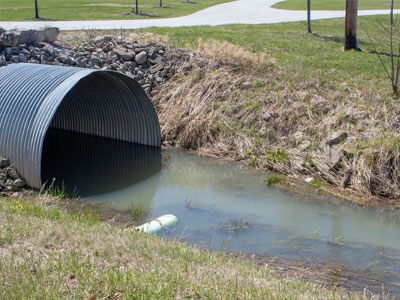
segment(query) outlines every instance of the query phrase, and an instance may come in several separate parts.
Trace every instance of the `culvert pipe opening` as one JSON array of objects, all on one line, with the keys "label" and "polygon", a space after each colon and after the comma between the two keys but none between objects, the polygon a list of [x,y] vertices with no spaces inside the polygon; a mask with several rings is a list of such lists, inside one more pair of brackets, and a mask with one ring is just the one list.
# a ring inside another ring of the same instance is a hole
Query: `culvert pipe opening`
[{"label": "culvert pipe opening", "polygon": [[69,161],[90,155],[94,160],[85,159],[88,170],[102,164],[100,158],[107,154],[110,159],[116,159],[109,155],[122,148],[116,142],[136,144],[149,149],[157,148],[154,153],[158,152],[161,143],[158,117],[149,99],[138,83],[133,79],[117,72],[33,64],[14,64],[0,68],[0,153],[8,157],[29,185],[39,188],[64,167],[55,163],[55,157],[63,157]]}]

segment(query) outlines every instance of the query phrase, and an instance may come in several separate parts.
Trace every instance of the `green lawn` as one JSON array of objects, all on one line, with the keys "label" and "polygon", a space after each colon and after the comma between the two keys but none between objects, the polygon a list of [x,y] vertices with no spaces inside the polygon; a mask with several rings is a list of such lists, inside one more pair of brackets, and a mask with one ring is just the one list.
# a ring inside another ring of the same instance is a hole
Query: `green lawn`
[{"label": "green lawn", "polygon": [[[208,7],[230,1],[224,0],[191,0],[189,4],[183,0],[163,0],[163,8],[160,8],[160,0],[139,0],[139,11],[144,15],[138,15],[131,13],[135,6],[135,0],[119,0],[115,1],[103,0],[71,0],[67,1],[55,0],[38,0],[39,6],[39,14],[40,18],[59,20],[89,20],[112,19],[132,19],[155,18],[166,18],[187,15]],[[23,20],[28,20],[34,18],[34,1],[16,0],[0,0],[0,21]]]},{"label": "green lawn", "polygon": [[[379,29],[378,23],[385,24],[389,22],[389,16],[371,16],[367,17],[359,17],[359,42],[363,52],[350,51],[343,52],[344,36],[344,19],[336,19],[313,21],[312,27],[314,34],[308,34],[306,22],[297,22],[262,25],[235,25],[211,27],[207,26],[184,28],[154,28],[145,30],[162,35],[168,35],[170,43],[179,47],[188,46],[195,47],[199,38],[206,40],[210,39],[225,40],[243,47],[250,51],[266,53],[275,59],[278,65],[285,66],[294,71],[299,70],[304,74],[308,73],[314,76],[323,76],[328,80],[340,83],[345,82],[354,86],[361,85],[379,88],[388,86],[383,68],[380,64],[376,55],[370,52],[373,48],[366,34],[368,32],[374,41],[379,45],[379,50],[386,52],[388,48],[383,40],[384,36]],[[386,55],[383,59],[388,63],[388,59]]]},{"label": "green lawn", "polygon": [[[346,0],[311,0],[311,10],[345,10],[345,6]],[[391,1],[389,0],[359,0],[358,3],[359,9],[365,10],[372,9],[390,9],[390,5]],[[273,6],[274,8],[296,10],[307,10],[307,0],[287,0],[282,2],[278,3]],[[400,1],[396,0],[395,5],[396,8],[400,8]]]}]

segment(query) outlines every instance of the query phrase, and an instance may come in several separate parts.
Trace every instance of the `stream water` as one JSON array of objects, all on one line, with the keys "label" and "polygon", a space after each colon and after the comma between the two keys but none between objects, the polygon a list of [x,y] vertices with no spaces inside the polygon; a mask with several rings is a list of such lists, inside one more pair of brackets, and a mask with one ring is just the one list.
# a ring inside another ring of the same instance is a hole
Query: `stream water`
[{"label": "stream water", "polygon": [[334,198],[311,193],[306,196],[302,193],[287,192],[265,184],[266,175],[236,164],[229,164],[215,159],[197,156],[183,151],[164,150],[65,132],[50,130],[46,138],[42,163],[42,178],[49,181],[55,178],[64,184],[66,190],[80,195],[84,201],[102,203],[115,210],[126,211],[133,207],[139,207],[148,212],[146,218],[150,219],[165,214],[175,214],[179,219],[178,225],[163,235],[209,249],[252,254],[262,257],[272,257],[299,265],[317,264],[316,269],[327,269],[327,273],[332,272],[332,267],[346,274],[327,275],[325,281],[354,289],[363,289],[366,285],[371,291],[382,292],[382,285],[393,295],[400,295],[400,219],[397,211],[381,211],[352,206]]}]

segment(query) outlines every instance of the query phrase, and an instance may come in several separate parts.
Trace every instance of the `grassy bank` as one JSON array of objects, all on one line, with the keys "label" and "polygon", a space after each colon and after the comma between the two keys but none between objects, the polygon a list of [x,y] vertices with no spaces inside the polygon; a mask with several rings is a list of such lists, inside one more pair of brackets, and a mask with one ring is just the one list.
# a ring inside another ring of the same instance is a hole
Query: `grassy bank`
[{"label": "grassy bank", "polygon": [[343,293],[293,279],[279,278],[269,273],[268,268],[256,266],[249,262],[230,258],[220,253],[213,253],[190,247],[176,241],[170,241],[136,232],[129,228],[124,228],[100,222],[91,214],[69,213],[55,206],[50,198],[18,199],[7,199],[1,198],[0,206],[0,298],[5,299],[189,299],[361,299],[362,297]]},{"label": "grassy bank", "polygon": [[[345,10],[346,1],[328,0],[311,0],[312,10]],[[360,10],[379,9],[390,9],[391,0],[360,0],[358,3]],[[285,9],[294,10],[307,10],[307,1],[299,0],[287,0],[278,3],[273,6],[273,8]],[[400,7],[399,1],[395,1],[395,7],[398,8]]]},{"label": "grassy bank", "polygon": [[[363,204],[379,201],[399,205],[400,187],[398,116],[400,109],[399,101],[392,97],[391,86],[368,38],[367,33],[371,36],[385,63],[389,62],[386,36],[381,31],[378,24],[388,22],[388,16],[359,17],[359,40],[363,52],[343,52],[344,19],[317,21],[313,22],[314,35],[307,34],[305,22],[265,25],[238,25],[211,27],[173,28],[158,28],[146,30],[153,33],[167,36],[170,44],[180,47],[186,46],[196,51],[199,56],[214,62],[210,70],[195,62],[189,72],[181,72],[165,85],[160,93],[154,93],[154,102],[159,113],[164,139],[174,139],[180,146],[218,157],[244,161],[256,168],[275,171],[297,177],[313,177],[319,188],[334,186],[342,193],[356,192],[356,199]],[[335,135],[344,137],[335,141]]]},{"label": "grassy bank", "polygon": [[[135,1],[121,0],[114,1],[100,0],[96,1],[82,0],[61,1],[39,0],[39,17],[51,20],[91,20],[114,19],[133,19],[156,18],[165,18],[176,17],[190,14],[208,7],[230,1],[224,0],[207,0],[185,1],[176,1],[166,0],[162,1],[162,6],[160,9],[160,0],[149,0],[143,1],[139,0],[139,16],[132,12],[135,7]],[[20,0],[2,0],[0,10],[0,21],[32,20],[35,16],[34,11],[34,1],[29,2]]]}]

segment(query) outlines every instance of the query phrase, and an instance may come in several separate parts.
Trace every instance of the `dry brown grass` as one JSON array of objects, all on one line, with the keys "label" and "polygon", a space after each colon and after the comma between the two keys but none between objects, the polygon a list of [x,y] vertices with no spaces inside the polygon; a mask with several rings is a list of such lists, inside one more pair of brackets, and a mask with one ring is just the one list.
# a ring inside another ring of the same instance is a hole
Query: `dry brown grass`
[{"label": "dry brown grass", "polygon": [[264,53],[258,52],[256,53],[248,51],[241,47],[226,41],[219,41],[214,39],[210,39],[204,42],[200,39],[197,44],[198,44],[197,49],[196,49],[199,54],[209,60],[218,60],[222,65],[234,67],[239,67],[241,70],[246,69],[263,69],[270,67],[275,61]]}]

